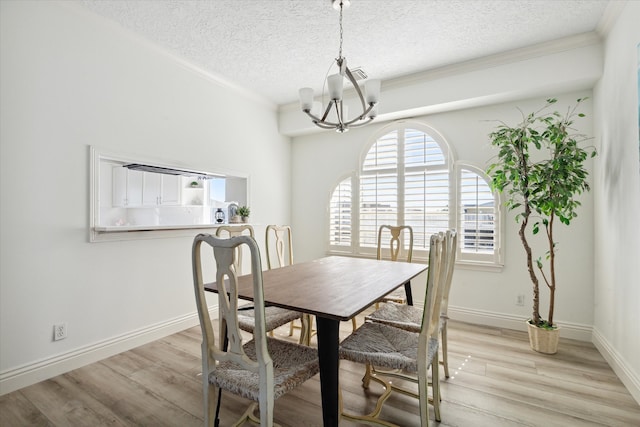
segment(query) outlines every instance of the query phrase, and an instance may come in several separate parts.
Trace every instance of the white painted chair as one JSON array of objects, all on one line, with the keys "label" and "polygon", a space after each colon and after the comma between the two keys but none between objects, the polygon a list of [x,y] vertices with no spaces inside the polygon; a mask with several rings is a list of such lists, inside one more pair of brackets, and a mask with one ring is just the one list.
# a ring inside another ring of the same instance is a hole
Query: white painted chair
[{"label": "white painted chair", "polygon": [[[401,226],[381,225],[378,230],[376,259],[380,260],[384,259],[388,259],[399,262],[411,262],[413,250],[413,229],[409,226]],[[375,303],[375,308],[379,309],[381,302],[388,303],[393,302],[401,304],[407,303],[406,289],[402,287],[383,297]],[[407,233],[409,237],[408,246],[403,250],[404,256],[400,257],[403,240],[402,242],[403,233]],[[357,326],[353,318],[353,331]],[[383,243],[388,240],[387,244]]]},{"label": "white painted chair", "polygon": [[[430,240],[429,269],[427,277],[426,293],[422,315],[420,332],[418,334],[380,323],[366,322],[340,344],[340,358],[367,365],[362,387],[368,389],[371,380],[380,383],[385,389],[372,412],[364,415],[346,413],[341,403],[341,417],[374,425],[394,426],[394,424],[379,417],[384,403],[394,390],[418,398],[421,423],[422,427],[428,426],[428,403],[433,403],[435,420],[440,421],[440,404],[438,340],[439,328],[440,306],[442,299],[443,267],[442,262],[444,247],[444,233],[433,234]],[[418,393],[403,388],[392,382],[395,377],[418,384]],[[428,372],[431,368],[432,400],[428,396]]]},{"label": "white painted chair", "polygon": [[[267,331],[273,336],[273,330],[279,327],[287,324],[297,319],[302,319],[302,313],[278,307],[266,306],[265,311],[266,316],[265,320]],[[216,229],[216,237],[224,237],[222,236],[234,237],[242,235],[248,235],[254,238],[254,228],[250,225],[249,224],[234,226],[221,226]],[[252,305],[248,305],[241,308],[238,312],[238,320],[240,329],[249,332],[253,332],[255,321],[255,311]],[[237,248],[234,252],[234,267],[237,273],[241,275],[242,263],[242,248]],[[302,336],[300,343],[307,343],[308,341],[302,341]]]},{"label": "white painted chair", "polygon": [[[281,226],[275,225],[267,225],[265,233],[265,244],[267,264],[268,269],[282,267],[293,264],[293,254],[292,231],[290,226],[286,225]],[[300,329],[300,335],[299,344],[310,345],[310,339],[315,333],[312,327],[313,321],[311,316],[307,314],[301,314],[301,325],[297,325],[295,320],[290,322],[290,327],[289,336],[293,335],[294,329]]]},{"label": "white painted chair", "polygon": [[[200,234],[193,239],[192,258],[195,294],[202,335],[202,370],[205,426],[219,425],[218,412],[222,389],[254,401],[233,426],[239,426],[250,420],[263,426],[273,427],[273,415],[274,401],[312,377],[319,372],[317,349],[267,337],[266,333],[262,271],[259,249],[254,239],[249,236],[240,236],[227,239],[220,239],[208,234]],[[253,279],[253,292],[256,311],[253,339],[244,343],[238,320],[237,274],[235,266],[235,251],[246,245],[251,255],[251,272]],[[220,345],[216,343],[204,291],[202,260],[202,243],[213,248],[216,268],[216,282],[219,291],[218,295],[220,334]],[[254,414],[259,407],[259,420]]]},{"label": "white painted chair", "polygon": [[[385,258],[385,254],[388,250],[388,258],[392,261],[412,263],[412,259],[414,239],[413,231],[412,227],[405,225],[401,226],[381,225],[378,232],[377,247],[377,251],[376,256],[378,260]],[[379,302],[394,302],[404,304],[407,302],[406,292],[404,286],[389,294],[382,298]],[[405,232],[409,237],[407,246],[403,248],[404,244],[402,239]],[[385,238],[388,238],[388,246],[383,243]],[[404,256],[400,257],[402,248],[404,252]],[[376,304],[376,308],[380,305]]]},{"label": "white painted chair", "polygon": [[[444,276],[443,293],[439,326],[441,339],[442,355],[442,362],[446,378],[449,378],[448,357],[447,329],[449,296],[451,287],[457,252],[457,232],[454,230],[448,230],[445,235],[446,259],[443,259],[445,278]],[[370,321],[385,324],[416,333],[420,332],[422,313],[422,308],[403,304],[391,303],[385,305],[366,317],[364,321]]]}]

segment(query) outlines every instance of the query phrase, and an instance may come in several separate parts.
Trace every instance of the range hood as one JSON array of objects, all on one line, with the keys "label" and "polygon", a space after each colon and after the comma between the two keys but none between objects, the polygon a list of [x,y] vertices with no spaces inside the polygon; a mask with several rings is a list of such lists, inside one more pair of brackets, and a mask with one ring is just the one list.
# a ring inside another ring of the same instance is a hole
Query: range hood
[{"label": "range hood", "polygon": [[189,170],[172,168],[152,165],[135,163],[131,163],[129,164],[125,164],[122,166],[132,170],[172,175],[178,175],[191,177],[195,177],[201,179],[224,178],[224,175],[218,175],[204,172],[200,172]]}]

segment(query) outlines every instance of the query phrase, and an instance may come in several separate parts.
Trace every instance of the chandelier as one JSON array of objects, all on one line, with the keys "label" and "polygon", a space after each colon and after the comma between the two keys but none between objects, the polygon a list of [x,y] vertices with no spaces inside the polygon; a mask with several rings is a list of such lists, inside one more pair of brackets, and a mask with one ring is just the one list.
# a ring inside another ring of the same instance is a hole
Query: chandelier
[{"label": "chandelier", "polygon": [[[340,44],[338,56],[335,60],[339,70],[337,74],[329,75],[326,79],[330,99],[325,108],[321,102],[314,101],[314,93],[312,88],[307,87],[299,89],[300,104],[302,111],[308,115],[316,126],[325,129],[333,129],[341,133],[346,132],[349,128],[362,126],[372,121],[377,115],[377,107],[380,91],[380,80],[367,80],[364,85],[364,96],[352,72],[347,66],[346,58],[342,56],[343,30],[343,8],[350,6],[350,0],[332,0],[333,8],[340,11],[339,25],[340,31]],[[348,107],[343,102],[343,90],[345,77],[352,84],[359,98],[362,110],[360,114],[351,119],[348,118]]]}]

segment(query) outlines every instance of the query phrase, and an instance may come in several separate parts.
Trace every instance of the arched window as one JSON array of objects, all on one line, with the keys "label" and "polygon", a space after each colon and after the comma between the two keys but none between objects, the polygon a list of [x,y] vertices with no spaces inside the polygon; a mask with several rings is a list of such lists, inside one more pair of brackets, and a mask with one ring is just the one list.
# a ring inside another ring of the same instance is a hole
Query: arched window
[{"label": "arched window", "polygon": [[459,249],[463,258],[472,261],[479,261],[499,263],[500,259],[499,230],[500,218],[499,199],[491,190],[488,177],[479,169],[473,166],[460,164],[458,170],[459,187],[458,192],[458,209],[459,215],[457,224]]},{"label": "arched window", "polygon": [[375,253],[378,228],[384,224],[394,225],[399,224],[410,225],[414,232],[414,257],[426,259],[430,234],[455,227],[459,233],[458,258],[460,262],[499,264],[499,202],[489,187],[487,178],[480,169],[471,165],[456,165],[448,145],[435,130],[418,123],[401,123],[377,137],[363,157],[357,177],[349,177],[339,182],[331,194],[329,213],[329,252],[348,252],[358,255],[370,256]]},{"label": "arched window", "polygon": [[336,186],[331,195],[329,207],[329,242],[330,246],[343,247],[350,248],[352,232],[351,226],[352,204],[351,177],[343,180]]}]

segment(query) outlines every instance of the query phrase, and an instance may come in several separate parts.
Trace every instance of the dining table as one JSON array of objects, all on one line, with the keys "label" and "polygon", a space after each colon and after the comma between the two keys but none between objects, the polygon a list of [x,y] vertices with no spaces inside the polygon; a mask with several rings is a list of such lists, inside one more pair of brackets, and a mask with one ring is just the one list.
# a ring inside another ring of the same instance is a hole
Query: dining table
[{"label": "dining table", "polygon": [[[317,344],[319,361],[323,424],[326,427],[336,427],[339,422],[339,327],[341,321],[348,321],[397,288],[404,286],[408,303],[412,304],[411,280],[427,270],[427,264],[397,262],[382,260],[341,256],[329,256],[314,260],[263,271],[264,302],[268,306],[275,306],[310,314],[316,316]],[[253,300],[253,285],[251,274],[238,277],[238,295],[240,299]],[[215,283],[205,284],[205,291],[218,292]]]}]

